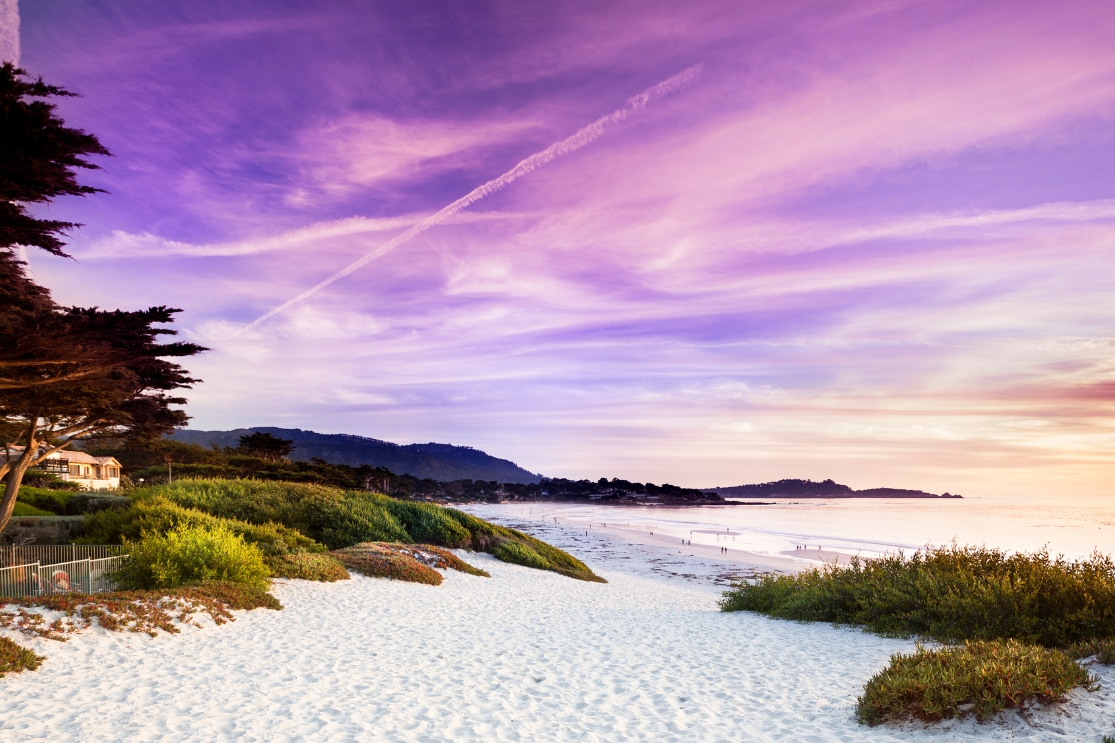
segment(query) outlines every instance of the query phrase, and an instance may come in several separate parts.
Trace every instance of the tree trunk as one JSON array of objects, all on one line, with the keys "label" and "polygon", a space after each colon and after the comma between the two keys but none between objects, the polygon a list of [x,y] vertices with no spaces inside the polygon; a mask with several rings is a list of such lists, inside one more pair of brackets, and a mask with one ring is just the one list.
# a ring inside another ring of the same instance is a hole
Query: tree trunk
[{"label": "tree trunk", "polygon": [[9,462],[8,472],[5,481],[4,493],[0,505],[0,532],[1,534],[8,524],[15,506],[19,490],[25,473],[35,459],[38,449],[38,442],[35,435],[38,427],[38,417],[33,417],[28,425],[25,449],[14,463]]}]

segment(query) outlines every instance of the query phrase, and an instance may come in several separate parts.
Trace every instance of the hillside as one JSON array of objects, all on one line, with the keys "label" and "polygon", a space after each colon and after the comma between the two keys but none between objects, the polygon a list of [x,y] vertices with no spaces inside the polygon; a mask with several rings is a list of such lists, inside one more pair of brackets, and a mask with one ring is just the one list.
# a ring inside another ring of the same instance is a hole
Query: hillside
[{"label": "hillside", "polygon": [[255,432],[269,433],[284,439],[293,440],[296,448],[291,456],[293,460],[306,461],[317,458],[329,463],[353,466],[366,465],[386,468],[395,473],[440,481],[479,480],[526,484],[538,483],[541,478],[510,461],[493,457],[482,451],[469,447],[435,443],[401,445],[366,437],[346,434],[323,434],[311,431],[270,427],[256,427],[222,431],[179,430],[169,437],[177,441],[208,447],[212,445],[236,447],[241,436]]},{"label": "hillside", "polygon": [[726,498],[751,498],[755,497],[768,498],[790,497],[805,498],[960,498],[963,496],[946,493],[939,495],[916,490],[889,488],[874,488],[855,491],[848,486],[836,483],[830,479],[819,482],[796,479],[785,479],[780,481],[727,487],[705,488],[705,492],[714,493]]}]

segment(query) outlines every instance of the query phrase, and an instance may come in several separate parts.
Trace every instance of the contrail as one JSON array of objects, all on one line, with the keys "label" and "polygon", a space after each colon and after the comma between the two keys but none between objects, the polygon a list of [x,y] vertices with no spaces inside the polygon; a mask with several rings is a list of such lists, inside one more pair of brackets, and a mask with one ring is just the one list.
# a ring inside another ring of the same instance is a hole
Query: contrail
[{"label": "contrail", "polygon": [[266,313],[232,335],[234,337],[257,326],[294,305],[312,296],[336,281],[350,274],[487,196],[499,191],[517,179],[558,158],[583,147],[601,136],[607,128],[644,109],[650,102],[679,90],[691,83],[700,75],[702,67],[699,63],[627,100],[623,107],[587,125],[569,137],[523,160],[504,174],[478,187],[465,196],[455,201],[311,288]]}]

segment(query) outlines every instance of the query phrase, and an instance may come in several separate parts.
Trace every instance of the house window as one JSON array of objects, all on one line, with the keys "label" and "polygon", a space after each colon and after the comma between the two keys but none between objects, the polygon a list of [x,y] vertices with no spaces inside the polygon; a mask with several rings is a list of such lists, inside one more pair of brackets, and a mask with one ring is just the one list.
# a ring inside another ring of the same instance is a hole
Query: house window
[{"label": "house window", "polygon": [[69,471],[69,459],[54,458],[52,459],[46,459],[43,463],[43,468],[47,473],[62,474],[67,474]]},{"label": "house window", "polygon": [[69,473],[71,476],[80,477],[81,475],[81,465],[69,465]]}]

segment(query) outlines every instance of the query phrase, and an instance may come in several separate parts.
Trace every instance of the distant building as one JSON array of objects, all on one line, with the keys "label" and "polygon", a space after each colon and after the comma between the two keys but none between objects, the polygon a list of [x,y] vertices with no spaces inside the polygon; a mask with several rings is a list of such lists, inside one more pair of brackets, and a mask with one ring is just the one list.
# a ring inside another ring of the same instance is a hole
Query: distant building
[{"label": "distant building", "polygon": [[[37,465],[37,469],[57,475],[61,480],[75,483],[85,490],[98,490],[115,489],[120,487],[121,463],[113,457],[95,457],[84,452],[64,450],[53,452]],[[11,447],[14,457],[22,453],[22,447]],[[0,449],[0,458],[4,458],[4,453]]]}]

